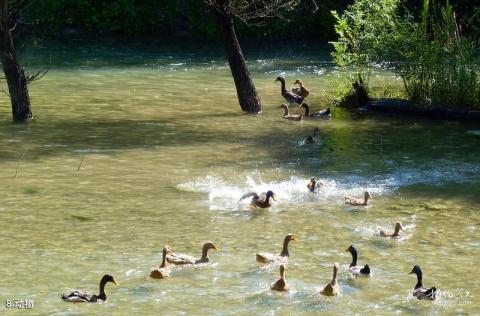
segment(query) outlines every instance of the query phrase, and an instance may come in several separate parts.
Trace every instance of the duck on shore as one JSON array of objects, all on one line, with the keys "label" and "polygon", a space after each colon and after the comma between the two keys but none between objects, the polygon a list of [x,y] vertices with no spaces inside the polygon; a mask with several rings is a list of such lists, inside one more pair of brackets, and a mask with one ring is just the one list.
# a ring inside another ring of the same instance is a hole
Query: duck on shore
[{"label": "duck on shore", "polygon": [[417,278],[417,282],[414,288],[413,292],[413,296],[417,297],[419,300],[423,299],[434,300],[436,297],[436,291],[437,291],[436,287],[428,288],[423,287],[422,278],[423,276],[421,268],[417,265],[415,265],[412,270],[409,274],[416,274]]},{"label": "duck on shore", "polygon": [[285,79],[279,75],[274,82],[281,82],[281,94],[282,96],[290,105],[295,104],[302,105],[300,104],[304,103],[304,98],[298,95],[287,90],[286,91],[285,83]]},{"label": "duck on shore", "polygon": [[209,263],[208,251],[211,249],[217,251],[219,250],[216,245],[211,242],[208,242],[203,245],[202,252],[202,256],[198,259],[190,255],[180,253],[170,252],[167,256],[167,261],[176,265],[183,265]]},{"label": "duck on shore", "polygon": [[120,284],[110,275],[104,275],[101,280],[99,286],[99,295],[88,293],[90,292],[76,290],[72,292],[68,295],[62,294],[61,297],[65,302],[71,302],[75,303],[84,302],[103,302],[107,300],[107,297],[105,291],[105,285],[110,282],[116,285]]},{"label": "duck on shore", "polygon": [[264,253],[266,252],[258,253],[256,255],[256,261],[262,263],[267,263],[278,262],[287,263],[288,261],[289,255],[288,246],[290,242],[290,241],[294,241],[298,242],[298,240],[293,234],[289,234],[285,236],[281,253],[277,255],[270,253]]},{"label": "duck on shore", "polygon": [[313,144],[317,142],[316,139],[316,137],[319,131],[319,128],[317,127],[315,127],[312,135],[307,136],[304,141],[304,144]]},{"label": "duck on shore", "polygon": [[281,108],[285,109],[284,110],[283,118],[287,120],[297,121],[301,121],[303,119],[303,115],[289,114],[289,109],[287,105],[286,104],[282,104],[278,107]]},{"label": "duck on shore", "polygon": [[291,92],[305,99],[309,95],[309,91],[304,85],[303,81],[299,79],[297,79],[294,83],[294,85],[298,83],[299,87],[292,87]]},{"label": "duck on shore", "polygon": [[364,197],[363,199],[361,198],[345,197],[345,204],[349,204],[355,206],[366,206],[368,202],[369,199],[372,199],[371,194],[370,196],[369,192],[365,191],[364,193]]},{"label": "duck on shore", "polygon": [[280,279],[278,279],[275,283],[271,285],[271,289],[277,291],[287,291],[290,289],[289,288],[286,282],[285,275],[285,271],[288,271],[288,268],[283,264],[281,264],[279,268],[280,274]]},{"label": "duck on shore", "polygon": [[346,250],[346,251],[351,253],[352,257],[352,261],[349,266],[349,269],[354,276],[371,276],[371,270],[368,264],[365,264],[363,267],[357,264],[357,261],[358,253],[354,245],[350,245]]},{"label": "duck on shore", "polygon": [[274,201],[276,201],[276,197],[274,192],[270,190],[268,191],[263,193],[259,196],[258,194],[254,192],[250,192],[243,195],[240,199],[240,201],[246,198],[251,197],[252,197],[251,204],[251,206],[253,206],[261,208],[267,208],[271,206],[272,205],[270,202],[270,198]]},{"label": "duck on shore", "polygon": [[331,117],[331,112],[330,108],[325,109],[315,112],[310,113],[310,108],[308,104],[304,103],[300,107],[305,109],[305,111],[304,116],[307,118],[326,119],[330,119]]},{"label": "duck on shore", "polygon": [[339,295],[340,293],[340,287],[337,281],[337,273],[339,268],[339,264],[335,263],[333,267],[333,277],[331,281],[326,285],[320,293],[327,296],[332,296]]},{"label": "duck on shore", "polygon": [[398,222],[395,226],[394,231],[393,233],[389,232],[388,232],[382,228],[379,228],[379,236],[384,237],[389,237],[394,238],[399,236],[400,229],[401,230],[403,230],[403,228],[402,224]]}]

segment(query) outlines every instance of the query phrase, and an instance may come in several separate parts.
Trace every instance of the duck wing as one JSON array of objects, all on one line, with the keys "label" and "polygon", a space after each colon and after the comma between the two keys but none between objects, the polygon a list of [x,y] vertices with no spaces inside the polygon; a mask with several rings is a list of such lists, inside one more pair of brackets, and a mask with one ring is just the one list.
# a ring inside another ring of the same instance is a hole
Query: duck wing
[{"label": "duck wing", "polygon": [[353,266],[349,268],[349,269],[354,276],[371,276],[371,271],[367,263],[364,267],[358,266]]},{"label": "duck wing", "polygon": [[428,288],[421,287],[419,288],[414,290],[414,291],[413,295],[417,297],[419,299],[425,299],[434,300],[436,297],[436,291],[437,291],[436,287]]},{"label": "duck wing", "polygon": [[165,267],[163,268],[158,268],[151,271],[150,276],[151,277],[157,279],[161,279],[168,278],[170,274],[170,269],[169,267]]},{"label": "duck wing", "polygon": [[261,253],[257,253],[256,256],[256,261],[262,263],[269,263],[273,262],[277,260],[277,255],[276,255],[269,253],[263,252]]},{"label": "duck wing", "polygon": [[281,279],[280,279],[275,282],[275,283],[271,285],[271,289],[273,290],[280,291],[288,291],[288,288],[285,280]]},{"label": "duck wing", "polygon": [[304,99],[300,96],[291,92],[287,91],[286,90],[283,94],[283,96],[287,102],[292,103],[302,104]]},{"label": "duck wing", "polygon": [[62,294],[61,296],[62,300],[66,301],[67,302],[86,302],[97,301],[95,300],[94,299],[95,295],[91,293],[88,292],[75,290],[76,291],[74,291],[68,295]]},{"label": "duck wing", "polygon": [[259,197],[257,193],[253,192],[250,192],[245,194],[240,198],[239,202],[240,201],[249,197],[253,197],[258,199]]},{"label": "duck wing", "polygon": [[331,113],[330,108],[329,108],[322,110],[312,113],[311,116],[314,117],[326,119],[330,119],[331,117]]},{"label": "duck wing", "polygon": [[178,253],[171,253],[167,255],[167,260],[168,262],[173,264],[178,265],[195,264],[196,260],[196,258],[192,256],[186,254]]}]

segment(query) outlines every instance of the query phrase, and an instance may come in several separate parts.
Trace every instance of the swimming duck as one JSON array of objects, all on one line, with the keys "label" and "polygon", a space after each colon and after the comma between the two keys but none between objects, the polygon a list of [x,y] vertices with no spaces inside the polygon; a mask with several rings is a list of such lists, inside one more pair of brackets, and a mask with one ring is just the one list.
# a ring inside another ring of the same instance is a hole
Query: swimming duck
[{"label": "swimming duck", "polygon": [[300,106],[305,109],[304,117],[309,118],[328,119],[332,118],[331,117],[331,112],[330,108],[324,109],[316,112],[310,113],[310,108],[308,104],[304,103]]},{"label": "swimming duck", "polygon": [[261,208],[267,208],[271,206],[270,199],[271,198],[273,199],[272,200],[276,201],[276,197],[273,191],[270,190],[265,193],[263,193],[259,196],[257,193],[253,192],[247,193],[240,198],[240,201],[246,198],[251,197],[252,197],[251,204],[253,206]]},{"label": "swimming duck", "polygon": [[327,296],[332,296],[339,295],[340,293],[340,287],[338,283],[336,278],[337,276],[337,272],[339,268],[339,264],[335,263],[333,267],[333,277],[331,281],[326,285],[320,293]]},{"label": "swimming duck", "polygon": [[345,197],[345,204],[348,204],[356,206],[366,206],[368,201],[368,199],[370,199],[372,198],[369,192],[365,191],[364,193],[364,197],[362,200],[361,198]]},{"label": "swimming duck", "polygon": [[108,300],[104,289],[107,282],[113,282],[116,286],[120,284],[110,275],[104,275],[101,280],[99,287],[100,291],[98,295],[93,294],[83,291],[74,291],[68,295],[62,294],[61,297],[63,301],[76,303],[81,302],[102,302]]},{"label": "swimming duck", "polygon": [[319,181],[317,182],[315,178],[312,177],[307,185],[307,189],[308,188],[310,192],[316,192],[324,186],[324,182],[323,181]]},{"label": "swimming duck", "polygon": [[171,270],[167,262],[167,254],[171,252],[170,248],[168,246],[164,246],[162,254],[163,255],[162,259],[162,262],[159,268],[157,268],[151,271],[150,276],[151,277],[157,279],[161,279],[168,278],[170,275]]},{"label": "swimming duck", "polygon": [[410,274],[414,274],[414,272],[417,276],[417,282],[414,288],[413,295],[414,296],[416,296],[419,300],[422,299],[434,300],[436,296],[436,291],[437,291],[436,287],[429,288],[425,288],[423,285],[422,280],[422,271],[418,265],[415,265],[410,273]]},{"label": "swimming duck", "polygon": [[293,83],[299,85],[298,89],[297,87],[292,87],[292,93],[293,93],[305,99],[309,94],[309,90],[303,85],[303,81],[299,79],[298,79]]},{"label": "swimming duck", "polygon": [[271,289],[277,291],[288,291],[289,289],[288,285],[286,282],[285,275],[285,271],[288,271],[288,268],[283,264],[281,264],[279,268],[280,272],[280,279],[278,279],[275,283],[271,285]]},{"label": "swimming duck", "polygon": [[310,136],[310,135],[305,138],[304,143],[305,144],[311,144],[316,143],[316,137],[319,131],[319,128],[317,127],[316,126],[313,132],[313,136]]},{"label": "swimming duck", "polygon": [[393,233],[391,233],[386,231],[382,228],[380,228],[379,233],[380,236],[383,237],[389,237],[394,238],[399,236],[400,229],[401,230],[403,230],[403,227],[401,223],[396,223],[395,228]]},{"label": "swimming duck", "polygon": [[269,253],[257,253],[256,256],[256,261],[262,263],[270,263],[278,261],[285,263],[288,261],[289,253],[288,249],[288,245],[290,241],[297,241],[298,243],[298,239],[292,234],[288,234],[284,239],[283,247],[281,253],[278,255],[273,254]]},{"label": "swimming duck", "polygon": [[349,264],[349,269],[355,277],[356,276],[371,276],[371,272],[370,268],[367,263],[362,267],[358,265],[357,264],[357,255],[358,257],[357,251],[354,245],[350,245],[346,250],[346,251],[351,253],[352,255],[352,261],[350,265]]},{"label": "swimming duck", "polygon": [[289,120],[296,121],[300,121],[303,119],[303,115],[299,115],[289,114],[289,109],[287,105],[285,104],[281,104],[279,108],[283,108],[284,109],[284,113],[283,118]]},{"label": "swimming duck", "polygon": [[290,105],[294,104],[298,104],[300,105],[304,102],[304,98],[296,94],[286,90],[284,78],[279,76],[274,82],[276,82],[280,81],[281,83],[281,94],[284,98]]},{"label": "swimming duck", "polygon": [[205,263],[209,262],[208,253],[209,249],[213,249],[217,251],[219,250],[216,246],[216,245],[210,242],[208,242],[203,245],[201,258],[197,259],[194,257],[186,254],[170,252],[167,256],[167,261],[176,265],[197,264]]}]

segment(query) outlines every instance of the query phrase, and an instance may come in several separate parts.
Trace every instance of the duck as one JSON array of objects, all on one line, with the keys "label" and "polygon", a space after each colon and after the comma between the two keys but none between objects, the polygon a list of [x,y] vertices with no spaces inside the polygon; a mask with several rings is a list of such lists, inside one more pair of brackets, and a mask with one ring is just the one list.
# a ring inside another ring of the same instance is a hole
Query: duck
[{"label": "duck", "polygon": [[84,302],[103,302],[107,300],[107,297],[105,291],[105,285],[110,282],[116,285],[120,285],[111,275],[105,274],[100,281],[99,290],[99,295],[88,293],[89,292],[75,290],[68,295],[64,294],[61,295],[61,299],[66,302],[71,302],[75,303]]},{"label": "duck", "polygon": [[308,188],[310,192],[316,192],[321,189],[324,185],[324,182],[320,180],[320,181],[316,182],[318,181],[313,177],[312,177],[307,185],[307,189]]},{"label": "duck", "polygon": [[253,206],[261,208],[267,208],[271,206],[270,199],[270,198],[274,201],[276,201],[276,196],[274,192],[270,190],[265,193],[263,193],[259,196],[257,193],[253,192],[247,193],[243,195],[240,199],[240,201],[246,198],[251,197],[252,197],[251,204],[251,206]]},{"label": "duck", "polygon": [[280,274],[280,279],[279,279],[274,283],[270,286],[271,290],[280,291],[288,291],[289,289],[288,285],[286,282],[285,275],[285,271],[288,271],[288,268],[283,264],[281,264],[279,268]]},{"label": "duck", "polygon": [[379,236],[384,237],[389,237],[394,238],[399,236],[400,229],[401,230],[403,230],[403,228],[402,224],[398,222],[398,223],[395,224],[394,232],[392,233],[386,231],[382,228],[379,229]]},{"label": "duck", "polygon": [[171,270],[169,266],[168,265],[167,258],[167,254],[171,252],[169,246],[164,246],[162,253],[162,262],[159,268],[157,268],[151,271],[150,276],[151,278],[160,279],[168,278],[170,275]]},{"label": "duck", "polygon": [[283,97],[290,105],[295,104],[302,105],[300,104],[304,103],[304,98],[294,93],[287,90],[286,91],[285,83],[285,79],[279,75],[274,82],[276,82],[280,81],[281,83],[281,94]]},{"label": "duck", "polygon": [[331,117],[331,111],[329,107],[326,109],[321,110],[316,112],[310,113],[310,108],[308,104],[304,103],[299,107],[306,109],[304,114],[305,118],[309,118],[326,119],[330,119]]},{"label": "duck", "polygon": [[368,202],[368,199],[372,199],[371,194],[370,196],[369,192],[365,191],[364,193],[364,197],[362,200],[361,198],[345,197],[345,204],[349,204],[355,206],[366,206]]},{"label": "duck", "polygon": [[305,138],[304,143],[305,144],[312,144],[316,143],[316,137],[319,131],[319,128],[317,127],[315,127],[313,132],[313,136],[310,135]]},{"label": "duck", "polygon": [[287,263],[288,261],[289,256],[288,245],[290,241],[294,241],[298,242],[298,238],[296,238],[293,234],[289,234],[285,236],[282,250],[280,254],[278,255],[262,252],[264,253],[257,253],[256,256],[256,261],[260,263],[271,263],[276,262]]},{"label": "duck", "polygon": [[352,261],[349,266],[349,270],[351,271],[354,276],[371,276],[371,270],[367,263],[363,267],[359,265],[357,265],[357,258],[358,254],[356,249],[354,245],[350,245],[346,250],[346,251],[351,253],[352,257]]},{"label": "duck", "polygon": [[301,115],[289,114],[289,109],[287,105],[285,104],[281,104],[279,108],[283,108],[284,109],[284,113],[283,118],[287,120],[298,121],[304,120],[303,119],[303,115]]},{"label": "duck", "polygon": [[216,245],[211,242],[206,242],[203,246],[202,250],[202,254],[201,258],[197,259],[194,257],[186,254],[171,252],[167,255],[167,261],[170,263],[177,265],[183,265],[209,263],[208,251],[211,249],[218,251],[219,249]]},{"label": "duck", "polygon": [[293,93],[305,99],[309,95],[309,91],[304,85],[302,80],[298,79],[294,82],[294,85],[298,83],[299,87],[292,87],[292,93]]},{"label": "duck", "polygon": [[335,296],[340,294],[341,293],[339,284],[336,279],[338,270],[339,268],[339,264],[335,263],[333,267],[333,277],[331,281],[326,285],[320,293],[326,296]]},{"label": "duck", "polygon": [[425,288],[423,285],[422,280],[422,271],[420,267],[421,266],[415,265],[412,270],[409,274],[416,274],[417,278],[417,282],[414,288],[413,292],[413,296],[417,297],[419,300],[423,299],[434,300],[436,297],[436,291],[437,291],[436,287],[429,288]]}]

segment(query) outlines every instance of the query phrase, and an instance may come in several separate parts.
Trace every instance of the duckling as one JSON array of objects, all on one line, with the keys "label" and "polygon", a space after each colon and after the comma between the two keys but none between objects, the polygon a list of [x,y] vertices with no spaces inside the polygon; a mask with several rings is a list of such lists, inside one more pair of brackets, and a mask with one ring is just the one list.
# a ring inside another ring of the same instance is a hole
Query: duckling
[{"label": "duckling", "polygon": [[310,113],[310,108],[308,104],[304,103],[299,107],[306,109],[304,114],[305,118],[311,118],[326,119],[330,119],[331,117],[331,112],[330,108],[324,109],[316,112]]},{"label": "duckling", "polygon": [[303,119],[303,115],[299,115],[289,114],[289,109],[287,105],[285,104],[281,104],[279,108],[283,108],[284,109],[284,113],[283,118],[289,120],[296,121],[300,121]]},{"label": "duckling", "polygon": [[297,79],[294,83],[294,84],[298,84],[299,86],[298,88],[294,87],[292,87],[292,93],[293,93],[305,99],[309,94],[309,90],[303,85],[303,81],[299,79]]},{"label": "duckling", "polygon": [[394,238],[399,236],[400,229],[401,230],[403,230],[403,227],[401,223],[396,223],[395,228],[393,233],[388,232],[386,231],[382,228],[380,228],[379,232],[379,236],[384,237],[389,237]]},{"label": "duckling", "polygon": [[289,289],[288,285],[286,282],[285,275],[285,271],[288,271],[288,268],[283,264],[281,264],[279,268],[280,272],[280,279],[279,279],[274,283],[271,285],[271,289],[277,291],[288,291]]},{"label": "duckling", "polygon": [[350,265],[349,264],[349,269],[355,277],[356,276],[371,276],[371,272],[370,267],[366,264],[362,267],[358,265],[357,264],[357,251],[354,245],[350,245],[346,250],[346,251],[351,253],[352,255],[352,261]]},{"label": "duckling", "polygon": [[324,182],[320,180],[320,181],[316,182],[318,181],[314,180],[316,179],[312,177],[307,185],[307,189],[308,188],[310,192],[316,192],[321,189],[324,185]]},{"label": "duckling", "polygon": [[336,278],[337,276],[337,272],[339,268],[339,264],[335,263],[333,267],[333,277],[331,281],[326,285],[320,293],[327,296],[332,296],[339,295],[340,293],[340,287],[338,283]]},{"label": "duckling", "polygon": [[76,303],[81,302],[103,302],[107,300],[107,297],[104,289],[107,282],[113,282],[116,286],[120,284],[110,275],[104,275],[101,280],[99,285],[100,291],[98,295],[93,294],[83,291],[74,291],[68,295],[62,294],[60,298],[66,302],[72,302]]},{"label": "duckling", "polygon": [[259,196],[257,193],[253,192],[247,193],[240,198],[240,201],[246,198],[251,197],[252,197],[251,204],[251,206],[253,206],[261,208],[267,208],[271,206],[270,199],[271,197],[273,201],[276,201],[276,196],[273,191],[270,190],[265,193],[263,193]]},{"label": "duckling", "polygon": [[284,98],[290,105],[295,104],[299,104],[300,106],[303,102],[304,104],[304,98],[296,94],[286,90],[285,86],[285,82],[284,78],[279,76],[279,77],[275,78],[277,79],[273,82],[277,82],[280,81],[281,83],[281,94]]},{"label": "duckling", "polygon": [[163,255],[162,259],[162,262],[159,268],[157,268],[151,271],[150,276],[151,277],[157,279],[161,279],[168,278],[170,275],[171,270],[167,262],[167,254],[172,252],[168,246],[164,246],[162,254]]},{"label": "duckling", "polygon": [[310,136],[310,135],[305,138],[304,143],[305,144],[311,144],[316,143],[316,137],[319,131],[319,128],[317,127],[316,126],[313,132],[313,136]]},{"label": "duckling", "polygon": [[364,197],[362,200],[361,198],[345,197],[345,204],[348,204],[356,206],[366,206],[368,201],[368,199],[372,199],[371,194],[370,196],[369,192],[365,191],[364,193]]},{"label": "duckling", "polygon": [[288,246],[288,245],[290,241],[294,241],[298,242],[298,239],[292,234],[288,234],[284,239],[283,247],[281,252],[279,255],[275,255],[270,253],[257,253],[256,256],[256,261],[260,263],[267,263],[278,262],[287,263],[289,255]]},{"label": "duckling", "polygon": [[219,250],[216,245],[211,242],[208,242],[203,245],[201,258],[197,259],[194,257],[186,254],[170,252],[167,256],[167,261],[176,265],[198,264],[205,263],[209,262],[208,254],[208,250],[212,249],[217,251]]},{"label": "duckling", "polygon": [[423,285],[422,280],[422,272],[421,268],[417,265],[415,265],[412,270],[409,274],[414,274],[414,272],[417,276],[417,282],[414,288],[413,292],[413,296],[416,296],[419,300],[423,299],[434,300],[436,297],[436,291],[437,291],[436,287],[429,288],[425,288]]}]

